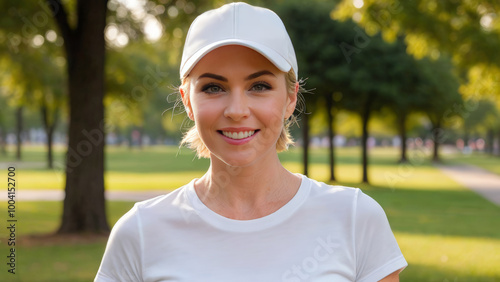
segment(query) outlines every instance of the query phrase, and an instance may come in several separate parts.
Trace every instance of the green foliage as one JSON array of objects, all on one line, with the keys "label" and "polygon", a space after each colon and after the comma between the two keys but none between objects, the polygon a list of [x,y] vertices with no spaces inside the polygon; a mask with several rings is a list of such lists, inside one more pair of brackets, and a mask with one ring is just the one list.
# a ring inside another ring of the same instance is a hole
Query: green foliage
[{"label": "green foliage", "polygon": [[346,108],[356,112],[361,113],[369,107],[373,110],[379,110],[387,105],[396,103],[397,99],[401,100],[404,96],[400,95],[401,90],[408,85],[402,85],[405,81],[401,78],[404,74],[409,65],[405,64],[406,53],[404,47],[398,40],[396,43],[386,43],[379,33],[369,38],[360,28],[352,40],[359,40],[359,37],[363,37],[364,43],[350,46],[357,49],[358,53],[352,55],[352,61],[349,65],[350,74],[349,87],[349,92],[346,97],[342,102]]},{"label": "green foliage", "polygon": [[418,66],[423,78],[418,88],[419,94],[425,97],[427,103],[425,106],[426,111],[434,127],[441,127],[454,122],[453,118],[461,115],[463,107],[463,101],[461,96],[458,91],[459,86],[459,82],[458,78],[453,71],[453,65],[451,61],[445,57],[441,57],[437,60],[433,60],[429,58],[424,58],[418,61]]},{"label": "green foliage", "polygon": [[[443,4],[425,0],[405,2],[388,0],[380,1],[367,0],[361,9],[354,8],[351,1],[252,1],[252,3],[266,6],[276,11],[284,21],[294,44],[299,62],[299,76],[306,79],[306,88],[311,89],[313,94],[306,93],[307,112],[311,113],[313,134],[326,134],[326,98],[333,99],[332,112],[337,113],[346,109],[359,113],[369,100],[371,109],[380,112],[387,128],[392,123],[385,108],[391,108],[396,119],[408,114],[436,107],[441,109],[433,118],[446,116],[449,124],[461,124],[448,113],[458,101],[447,102],[436,93],[455,92],[456,82],[444,83],[452,66],[441,67],[438,75],[436,69],[425,67],[426,62],[416,62],[407,52],[415,54],[416,45],[428,40],[419,56],[427,55],[444,60],[445,52],[451,52],[454,61],[469,65],[468,61],[482,61],[491,48],[471,49],[471,46],[493,46],[497,40],[493,37],[498,31],[498,18],[493,19],[493,28],[488,29],[481,26],[481,18],[492,12],[496,6],[489,1]],[[181,104],[174,108],[177,96],[175,87],[179,85],[178,70],[182,45],[190,23],[197,15],[226,1],[150,1],[137,9],[122,1],[110,0],[108,4],[106,82],[106,120],[111,130],[118,134],[126,134],[135,128],[155,139],[179,139],[188,124]],[[44,1],[31,0],[23,2],[9,0],[1,2],[0,7],[11,16],[0,19],[0,43],[0,64],[2,68],[2,102],[6,100],[10,108],[23,103],[38,113],[40,105],[47,105],[51,111],[66,114],[65,60],[62,48],[62,38],[51,17],[51,13]],[[498,69],[492,64],[483,62],[484,66],[475,64],[468,74],[468,84],[461,87],[463,96],[478,98],[472,93],[481,92],[481,97],[498,94]],[[354,125],[356,118],[339,116],[336,126],[342,134],[360,135],[360,125]],[[148,38],[146,26],[147,22],[160,23],[164,35],[156,41]],[[76,1],[64,1],[72,26],[77,25]],[[426,121],[421,118],[413,118],[414,128],[426,128]],[[128,39],[126,44],[119,44],[113,32]],[[482,40],[471,40],[468,36],[479,30],[477,34]],[[498,126],[494,117],[490,116],[488,124]],[[447,40],[457,36],[465,39],[459,42]],[[383,132],[383,122],[379,122],[377,132]],[[389,128],[384,131],[393,134],[396,130]],[[4,120],[12,119],[3,111]],[[458,28],[442,38],[453,27]],[[495,62],[496,52],[489,61]],[[349,19],[341,22],[333,19]],[[44,42],[39,44],[40,35]]]},{"label": "green foliage", "polygon": [[421,0],[413,1],[383,0],[365,0],[361,6],[355,7],[352,0],[343,0],[333,14],[336,19],[347,19],[354,18],[371,33],[382,31],[386,38],[394,40],[398,34],[406,34],[405,39],[409,46],[408,51],[419,59],[428,56],[436,59],[445,54],[449,54],[460,70],[460,75],[462,86],[462,92],[466,97],[477,96],[484,98],[491,96],[497,97],[500,92],[500,81],[498,77],[500,70],[500,18],[499,14],[500,8],[499,2],[494,0],[446,1]]},{"label": "green foliage", "polygon": [[[167,96],[173,92],[171,86],[178,85],[178,66],[183,41],[190,23],[198,14],[214,6],[214,1],[151,1],[144,5],[112,0],[108,4],[109,11],[107,21],[106,36],[108,48],[106,70],[106,87],[107,95],[105,103],[108,107],[106,121],[111,129],[115,128],[119,131],[126,131],[132,126],[146,128],[153,137],[163,135],[179,137],[178,129],[182,121],[178,116],[171,122],[162,121],[162,111],[173,107],[173,101],[167,101]],[[2,94],[11,106],[26,105],[39,112],[39,107],[46,106],[51,113],[49,122],[53,121],[59,110],[66,108],[66,77],[64,73],[66,65],[62,48],[63,42],[60,32],[56,25],[47,2],[33,0],[21,2],[8,0],[0,3],[0,8],[10,15],[0,19],[0,61],[2,67]],[[64,1],[69,23],[73,27],[77,25],[76,1]],[[149,23],[160,25],[163,35],[158,41],[149,39],[147,32]],[[61,6],[55,8],[60,11]],[[168,123],[168,127],[161,124]]]},{"label": "green foliage", "polygon": [[[468,131],[472,129],[484,132],[497,124],[500,117],[500,113],[493,102],[489,100],[484,99],[477,101],[470,99],[464,102],[465,110],[463,114],[464,124],[464,129]],[[467,105],[469,105],[469,109],[467,109]]]},{"label": "green foliage", "polygon": [[65,102],[66,86],[64,72],[65,60],[62,56],[62,39],[58,37],[52,19],[52,15],[45,1],[30,1],[29,5],[15,1],[3,1],[0,8],[9,13],[9,17],[2,17],[0,23],[0,60],[2,67],[2,75],[0,79],[2,86],[2,94],[10,106],[17,107],[23,106],[38,113],[42,110],[46,112],[43,125],[51,126],[56,123]]},{"label": "green foliage", "polygon": [[410,41],[411,48],[421,56],[442,51],[449,53],[463,66],[470,66],[480,63],[500,65],[500,56],[497,51],[500,45],[500,22],[498,18],[500,7],[499,1],[489,0],[455,1],[435,1],[429,0],[407,1],[385,0],[365,0],[361,8],[354,7],[351,1],[345,0],[335,12],[335,17],[344,19],[353,17],[356,12],[361,24],[373,31],[380,30],[386,33],[388,37],[394,38],[396,34],[403,32],[411,36]]}]

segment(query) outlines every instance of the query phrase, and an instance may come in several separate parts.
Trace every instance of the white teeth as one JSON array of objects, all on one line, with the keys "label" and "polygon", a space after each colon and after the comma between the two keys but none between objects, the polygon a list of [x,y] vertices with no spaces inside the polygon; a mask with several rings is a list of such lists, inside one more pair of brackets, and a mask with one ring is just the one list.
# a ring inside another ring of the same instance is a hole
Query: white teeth
[{"label": "white teeth", "polygon": [[230,138],[235,139],[243,139],[253,135],[256,132],[254,131],[235,132],[230,132],[222,131],[223,135]]}]

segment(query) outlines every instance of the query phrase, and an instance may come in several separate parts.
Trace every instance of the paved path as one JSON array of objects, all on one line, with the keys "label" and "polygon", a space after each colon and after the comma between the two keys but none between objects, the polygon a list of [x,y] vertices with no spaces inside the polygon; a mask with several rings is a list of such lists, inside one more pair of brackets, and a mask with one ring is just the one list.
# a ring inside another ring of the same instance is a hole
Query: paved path
[{"label": "paved path", "polygon": [[466,165],[451,165],[447,166],[438,166],[439,169],[448,176],[457,182],[479,194],[490,201],[500,206],[500,176],[486,170],[474,166]]},{"label": "paved path", "polygon": [[[50,190],[28,189],[21,187],[16,190],[15,197],[16,201],[60,201],[64,200],[64,191],[60,190]],[[106,191],[105,195],[107,200],[124,201],[140,201],[148,199],[168,193],[170,191],[154,190],[149,191]],[[0,162],[0,170],[5,170],[12,165],[18,169],[42,168],[46,166],[46,162]],[[2,193],[0,190],[0,198],[3,202],[8,200],[8,192]]]}]

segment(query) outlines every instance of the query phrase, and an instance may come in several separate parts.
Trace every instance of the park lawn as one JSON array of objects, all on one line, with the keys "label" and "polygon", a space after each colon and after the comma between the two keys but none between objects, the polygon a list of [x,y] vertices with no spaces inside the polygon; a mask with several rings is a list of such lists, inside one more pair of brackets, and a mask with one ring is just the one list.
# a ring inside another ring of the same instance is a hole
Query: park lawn
[{"label": "park lawn", "polygon": [[[371,185],[360,184],[361,174],[358,148],[337,149],[336,182],[330,183],[358,187],[374,198],[384,207],[399,244],[410,266],[401,274],[401,281],[500,281],[500,208],[451,180],[434,167],[417,151],[410,152],[413,162],[408,164],[396,164],[397,151],[389,148],[374,149],[370,153],[370,167],[369,174]],[[48,245],[40,244],[21,244],[18,249],[19,271],[17,276],[6,276],[6,269],[0,272],[0,281],[89,281],[93,279],[105,247],[105,238],[88,242],[71,242]],[[110,173],[125,176],[130,174],[130,181],[137,177],[144,187],[154,186],[155,182],[167,187],[177,187],[197,174],[201,176],[208,163],[204,160],[193,159],[193,155],[184,151],[176,158],[177,148],[151,148],[142,153],[134,153],[132,158],[126,149],[115,149],[107,154]],[[19,235],[53,232],[58,226],[62,204],[58,202],[22,202],[18,204]],[[310,177],[323,181],[328,181],[327,155],[324,149],[312,149],[311,155]],[[300,149],[279,155],[285,166],[293,172],[301,172]],[[108,205],[109,221],[112,225],[133,203],[111,201]],[[175,172],[171,177],[161,178],[161,170],[168,166]],[[0,255],[7,252],[6,244],[0,246]],[[173,165],[160,163],[166,159],[175,160]],[[41,169],[36,171],[47,174],[51,172]],[[1,238],[7,236],[2,229]],[[0,209],[7,209],[2,202]],[[152,174],[157,174],[159,178],[152,178]],[[18,280],[5,280],[14,277]],[[140,163],[141,167],[133,168]],[[120,164],[113,164],[114,160]]]},{"label": "park lawn", "polygon": [[[207,159],[197,159],[191,151],[185,148],[180,149],[173,146],[156,146],[141,150],[136,148],[132,149],[125,147],[107,147],[105,181],[107,190],[126,190],[130,191],[145,190],[172,190],[181,186],[193,178],[202,176],[210,164]],[[31,190],[47,189],[52,190],[64,190],[64,183],[63,148],[55,147],[54,169],[46,169],[44,148],[40,146],[30,146],[23,149],[23,162],[15,163],[17,170],[17,181],[22,189]],[[356,183],[361,179],[360,155],[358,148],[344,148],[336,153],[336,162],[343,164],[335,170],[341,181]],[[328,180],[328,168],[325,164],[326,158],[324,150],[320,149],[312,149],[310,156],[310,176],[321,181]],[[371,177],[387,179],[387,185],[392,186],[408,177],[408,169],[412,170],[413,166],[399,166],[394,174],[392,170],[383,171],[380,175],[377,170],[371,171]],[[375,150],[371,153],[374,159],[371,163],[382,168],[386,166],[393,167],[398,151],[390,148],[382,148]],[[287,168],[295,172],[302,172],[299,149],[294,148],[290,152],[280,154],[280,157]],[[13,162],[14,148],[9,146],[9,154],[5,160]]]},{"label": "park lawn", "polygon": [[[77,282],[92,281],[98,268],[105,246],[107,238],[103,236],[83,236],[83,238],[74,238],[46,237],[57,230],[62,210],[62,202],[43,201],[45,202],[17,202],[16,209],[17,228],[16,257],[16,274],[7,273],[8,267],[3,261],[0,268],[0,281],[47,282]],[[112,226],[121,216],[134,205],[130,202],[107,202],[108,218]],[[2,228],[0,235],[0,253],[2,258],[9,254],[6,231]],[[6,205],[2,202],[0,209],[7,210]]]},{"label": "park lawn", "polygon": [[[150,190],[172,190],[185,184],[187,179],[201,177],[208,167],[209,161],[205,159],[198,160],[187,148],[180,149],[172,146],[156,146],[141,150],[136,148],[130,149],[126,147],[108,147],[106,151],[106,166],[105,181],[107,190],[125,190],[129,191]],[[9,155],[4,159],[13,163],[17,171],[17,182],[22,189],[31,190],[63,190],[65,182],[63,159],[63,148],[56,147],[54,155],[54,169],[48,169],[44,159],[44,148],[40,146],[30,146],[23,149],[23,162],[14,162],[13,146],[9,148]]]},{"label": "park lawn", "polygon": [[458,154],[449,155],[445,157],[446,162],[465,164],[477,166],[490,171],[499,175],[500,175],[500,156],[493,156],[483,153],[475,153],[466,155],[458,153]]}]

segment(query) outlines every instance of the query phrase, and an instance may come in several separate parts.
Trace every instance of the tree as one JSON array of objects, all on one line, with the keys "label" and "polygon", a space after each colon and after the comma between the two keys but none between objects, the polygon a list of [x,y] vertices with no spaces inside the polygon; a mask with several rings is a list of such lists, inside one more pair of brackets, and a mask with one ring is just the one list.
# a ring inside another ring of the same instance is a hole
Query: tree
[{"label": "tree", "polygon": [[464,101],[464,105],[473,105],[473,108],[468,111],[465,111],[461,114],[464,120],[463,124],[464,134],[464,144],[468,144],[470,138],[472,133],[475,132],[477,133],[482,132],[486,137],[486,151],[492,154],[493,144],[493,132],[492,128],[494,128],[496,122],[498,122],[499,114],[495,104],[491,100],[484,99],[477,101],[473,101],[470,99]]},{"label": "tree", "polygon": [[[330,170],[330,182],[335,180],[334,133],[334,115],[338,108],[339,93],[345,89],[345,83],[349,72],[344,55],[339,45],[349,37],[352,31],[352,26],[332,20],[329,13],[334,7],[335,3],[317,1],[313,4],[301,2],[293,2],[279,5],[275,10],[283,19],[294,44],[294,48],[299,62],[299,68],[301,75],[307,77],[307,87],[313,89],[314,95],[309,95],[306,99],[307,108],[314,114],[319,110],[326,113],[326,125],[329,148],[328,158]],[[302,127],[303,134],[303,149],[304,173],[307,173],[307,167],[309,130],[308,117],[304,115]]]},{"label": "tree", "polygon": [[66,178],[64,206],[62,222],[58,232],[63,233],[86,232],[109,232],[104,203],[104,134],[105,130],[103,101],[104,95],[104,71],[105,53],[104,30],[106,22],[107,0],[78,1],[76,9],[76,23],[72,27],[66,6],[59,0],[48,0],[48,4],[59,29],[60,34],[64,40],[64,48],[67,64],[69,107],[68,151],[66,157]]},{"label": "tree", "polygon": [[498,114],[500,111],[500,101],[498,98],[498,93],[500,93],[500,84],[498,78],[500,75],[500,69],[482,64],[474,66],[468,72],[466,82],[460,86],[460,92],[466,101],[465,104],[465,110],[468,112],[474,111],[478,101],[490,102],[494,108],[494,113],[488,115],[483,126],[487,126],[486,149],[488,153],[494,154],[493,145],[496,131],[498,135],[497,139],[500,140],[500,120]]},{"label": "tree", "polygon": [[[398,94],[398,86],[397,81],[400,75],[398,67],[400,57],[406,54],[404,48],[394,42],[392,44],[385,42],[380,34],[370,37],[364,33],[361,29],[358,29],[357,38],[358,45],[351,44],[345,46],[357,54],[352,55],[350,66],[350,77],[349,86],[350,90],[342,101],[344,107],[360,115],[362,122],[362,164],[363,168],[362,177],[362,182],[369,183],[368,174],[368,125],[373,112],[380,110],[395,100]],[[361,42],[359,38],[363,38]]]},{"label": "tree", "polygon": [[433,150],[432,159],[435,163],[440,161],[439,154],[439,145],[445,141],[447,136],[444,130],[445,126],[458,122],[455,118],[461,116],[464,108],[462,98],[458,91],[459,87],[459,83],[457,75],[453,71],[454,67],[451,61],[444,56],[437,60],[433,60],[429,58],[425,58],[418,61],[419,69],[424,78],[418,90],[426,99],[427,103],[425,107],[428,116],[432,124],[432,137],[434,145]]},{"label": "tree", "polygon": [[[48,167],[52,169],[52,138],[63,101],[65,85],[62,75],[64,60],[61,56],[60,46],[63,40],[58,38],[50,22],[50,10],[40,9],[46,6],[37,6],[34,2],[29,5],[21,5],[15,1],[7,1],[2,8],[9,11],[11,17],[0,20],[1,31],[7,35],[6,44],[2,45],[1,56],[8,67],[8,75],[4,78],[7,92],[12,92],[10,96],[11,103],[28,110],[35,110],[40,112],[47,136],[47,159]],[[16,115],[21,118],[22,114],[20,109]],[[44,4],[43,1],[37,4]]]},{"label": "tree", "polygon": [[26,102],[26,94],[30,92],[30,86],[25,83],[21,82],[22,78],[22,72],[19,66],[15,65],[11,57],[7,57],[2,59],[2,65],[7,68],[3,70],[2,81],[2,91],[11,107],[15,108],[13,115],[14,114],[16,141],[16,160],[20,161],[22,157],[23,117],[23,112]]},{"label": "tree", "polygon": [[32,62],[34,66],[33,71],[37,73],[38,81],[37,89],[34,92],[34,101],[37,108],[38,106],[42,117],[42,121],[45,131],[47,139],[46,143],[47,151],[47,166],[50,170],[54,168],[53,147],[53,140],[54,132],[63,113],[64,106],[66,102],[66,96],[67,86],[64,77],[64,69],[60,63],[50,57],[53,53],[57,54],[57,50],[52,50],[55,46],[40,49],[36,57],[36,61]]},{"label": "tree", "polygon": [[[199,12],[212,4],[212,1],[196,1],[192,2],[178,1],[166,4],[152,1],[145,3],[128,1],[104,0],[65,2],[58,0],[34,1],[27,3],[10,0],[2,2],[0,6],[4,11],[8,11],[11,17],[2,17],[0,21],[1,33],[8,35],[0,40],[7,38],[7,47],[19,53],[30,48],[34,50],[46,45],[48,38],[56,37],[54,44],[64,50],[67,81],[69,114],[68,147],[64,169],[66,173],[65,196],[62,222],[58,233],[91,232],[107,232],[109,227],[106,221],[104,202],[104,133],[109,129],[105,119],[103,102],[105,87],[105,33],[109,49],[118,49],[126,47],[129,41],[158,41],[163,47],[163,64],[178,64],[180,49],[188,25]],[[147,30],[153,30],[157,38],[153,40],[146,35]],[[141,94],[133,88],[121,93]],[[47,57],[57,60],[52,52]],[[108,17],[108,6],[111,10]],[[22,63],[21,68],[27,67]],[[54,21],[49,21],[52,16]],[[108,19],[109,25],[105,26]]]},{"label": "tree", "polygon": [[500,55],[498,51],[500,44],[500,28],[498,24],[498,11],[500,11],[500,2],[493,0],[452,1],[439,1],[425,0],[409,1],[387,0],[366,0],[355,6],[351,0],[343,0],[335,12],[335,18],[347,19],[352,17],[356,14],[360,24],[373,32],[380,31],[384,32],[385,36],[394,38],[398,34],[403,33],[407,34],[411,52],[421,57],[442,52],[450,54],[458,65],[464,68],[479,64],[483,64],[500,67]]},{"label": "tree", "polygon": [[[6,142],[8,127],[7,128],[8,120],[8,116],[11,115],[10,110],[11,109],[7,106],[8,107],[4,107],[0,113],[0,153],[2,156],[6,156],[7,154],[6,146]],[[2,92],[4,91],[1,87],[0,89],[0,104],[7,105],[7,101],[4,96]]]},{"label": "tree", "polygon": [[417,90],[422,79],[417,67],[417,64],[413,56],[407,54],[406,49],[407,47],[402,36],[399,36],[395,44],[401,49],[392,56],[397,57],[397,63],[393,72],[392,83],[396,86],[397,95],[388,101],[388,107],[395,113],[396,119],[396,124],[401,142],[401,152],[399,162],[404,163],[408,161],[406,152],[407,126],[407,121],[410,114],[419,111],[425,111],[426,96],[420,94]]}]

